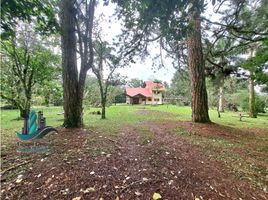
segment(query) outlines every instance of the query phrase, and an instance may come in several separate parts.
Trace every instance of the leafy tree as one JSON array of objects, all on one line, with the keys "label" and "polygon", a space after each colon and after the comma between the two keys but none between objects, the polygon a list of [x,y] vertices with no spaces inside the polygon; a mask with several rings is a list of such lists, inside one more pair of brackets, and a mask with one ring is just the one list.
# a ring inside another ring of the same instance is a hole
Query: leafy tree
[{"label": "leafy tree", "polygon": [[266,84],[268,83],[268,75],[266,71],[267,67],[268,68],[267,64],[268,60],[268,44],[266,40],[263,44],[256,48],[256,54],[257,55],[253,56],[253,50],[254,52],[253,46],[250,50],[250,55],[248,59],[247,60],[243,62],[242,67],[250,72],[249,77],[249,112],[251,117],[256,118],[258,113],[256,109],[255,100],[254,81],[258,80],[259,83]]},{"label": "leafy tree", "polygon": [[118,103],[124,103],[126,102],[125,87],[120,86],[116,86],[118,87],[115,87],[115,92],[111,93],[114,94],[115,94],[113,103],[117,104]]},{"label": "leafy tree", "polygon": [[266,85],[267,88],[268,86],[268,75],[267,71],[268,67],[268,40],[265,40],[257,47],[255,55],[243,63],[243,66],[247,67],[254,66],[255,70],[255,78],[257,83]]},{"label": "leafy tree", "polygon": [[142,87],[144,83],[144,81],[140,79],[136,78],[131,78],[133,79],[130,79],[127,83],[128,86],[134,88]]},{"label": "leafy tree", "polygon": [[125,91],[125,87],[124,89],[123,84],[125,84],[125,82],[126,81],[122,80],[121,81],[117,83],[120,85],[113,85],[109,86],[108,90],[107,101],[106,105],[108,106],[113,104],[114,102],[115,106],[117,103],[124,103],[126,102]]},{"label": "leafy tree", "polygon": [[57,64],[59,63],[59,57],[43,44],[44,38],[41,38],[35,34],[31,27],[32,26],[26,26],[18,30],[15,36],[8,40],[2,41],[1,62],[2,75],[1,78],[1,97],[9,102],[19,108],[21,117],[28,115],[30,110],[33,90],[36,84],[43,85],[45,81],[52,79],[53,75],[53,71],[57,68]]},{"label": "leafy tree", "polygon": [[215,94],[218,98],[218,104],[217,108],[219,112],[224,112],[224,87],[225,79],[229,77],[232,73],[236,73],[238,67],[234,64],[237,59],[237,54],[239,54],[239,52],[235,52],[235,50],[231,51],[227,51],[234,42],[235,41],[231,39],[221,38],[217,40],[218,41],[214,44],[214,48],[209,51],[207,58],[206,75],[211,78],[210,79],[214,86],[216,86],[217,92],[219,94]]},{"label": "leafy tree", "polygon": [[[97,38],[99,39],[95,41],[95,46],[94,51],[95,49],[96,60],[97,64],[93,66],[92,72],[96,75],[98,82],[100,91],[101,101],[102,112],[101,113],[101,118],[104,119],[106,118],[106,106],[108,94],[108,90],[110,86],[115,86],[120,85],[123,83],[123,79],[119,74],[115,74],[116,69],[120,68],[123,65],[120,63],[122,60],[120,56],[118,56],[114,55],[114,51],[116,50],[107,43],[108,42],[102,41],[100,37]],[[103,74],[105,70],[106,74],[107,72],[107,76],[105,79]]]},{"label": "leafy tree", "polygon": [[189,76],[187,71],[182,69],[180,69],[176,71],[172,79],[170,88],[171,96],[175,98],[181,99],[186,105],[190,105],[191,99],[191,89]]},{"label": "leafy tree", "polygon": [[266,22],[268,18],[267,17],[265,9],[267,9],[267,0],[262,0],[258,4],[250,3],[246,6],[244,6],[238,18],[240,22],[240,27],[243,27],[242,31],[237,29],[231,32],[229,31],[239,42],[239,45],[243,47],[246,51],[248,53],[248,57],[247,61],[242,63],[242,68],[249,71],[248,82],[249,80],[249,110],[250,116],[254,118],[257,117],[256,107],[255,102],[255,96],[254,83],[258,73],[258,77],[263,77],[267,76],[265,72],[265,62],[267,62],[267,56],[265,52],[265,48],[263,49],[265,53],[261,56],[262,52],[258,54],[260,55],[253,59],[254,53],[257,49],[261,47],[261,48],[265,47],[265,41],[267,41],[268,30],[268,26]]},{"label": "leafy tree", "polygon": [[5,38],[15,34],[15,27],[19,24],[17,23],[22,21],[26,23],[30,23],[33,21],[37,21],[37,29],[44,34],[55,32],[58,30],[58,26],[57,21],[55,16],[56,14],[56,10],[55,1],[49,0],[1,0],[1,30],[2,28],[1,38]]},{"label": "leafy tree", "polygon": [[84,95],[85,103],[91,106],[96,107],[100,107],[101,105],[101,101],[99,85],[96,77],[91,75],[87,77],[85,85],[85,93]]},{"label": "leafy tree", "polygon": [[[267,12],[268,5],[267,4],[267,0],[262,0],[258,6],[253,4],[251,7],[253,12],[245,7],[241,16],[241,24],[248,27],[254,27],[258,32],[262,32],[262,36],[256,36],[256,33],[247,32],[242,34],[242,38],[249,38],[252,40],[247,47],[249,51],[249,57],[246,62],[242,66],[243,68],[248,70],[250,74],[249,75],[249,112],[251,117],[257,117],[256,105],[255,100],[254,82],[258,76],[260,79],[265,80],[267,76],[265,70],[267,67],[267,62],[268,58],[267,51],[267,39],[268,31],[268,26],[266,22],[268,21]],[[258,47],[260,51],[257,56],[254,56],[254,51],[257,51]],[[254,39],[258,37],[258,40]]]},{"label": "leafy tree", "polygon": [[[245,52],[251,52],[247,55],[252,58],[255,47],[267,39],[268,32],[267,19],[267,0],[262,0],[257,3],[253,1],[238,1],[234,4],[236,8],[234,14],[232,14],[233,5],[227,7],[220,12],[224,13],[219,23],[217,23],[207,19],[205,20],[209,23],[210,27],[213,31],[213,36],[215,40],[210,45],[211,49],[215,48],[215,44],[219,41],[220,38],[225,38],[225,40],[229,40],[234,41],[228,46],[220,52],[225,54],[229,54],[235,50],[237,53],[237,51],[241,54],[245,54]],[[258,66],[245,66],[244,64],[243,68],[248,70],[250,74],[248,77],[249,79],[249,98],[250,114],[252,117],[256,117],[255,106],[254,82],[255,78],[255,68]],[[223,0],[222,4],[226,3]],[[214,26],[218,28],[212,27]]]},{"label": "leafy tree", "polygon": [[[263,96],[260,96],[256,95],[255,102],[255,112],[258,113],[265,113],[265,108],[266,106],[265,101],[267,101],[267,97]],[[248,95],[244,95],[241,99],[241,102],[240,102],[242,110],[245,111],[249,111],[249,97]]]},{"label": "leafy tree", "polygon": [[[248,94],[247,93],[248,82],[246,77],[241,77],[243,76],[238,77],[234,76],[231,76],[225,79],[224,91],[225,91],[226,108],[227,108],[231,110],[236,110],[232,108],[236,108],[238,109],[239,106],[241,106],[241,99],[243,99],[244,98],[240,96],[244,94]],[[211,94],[212,92],[211,99],[212,98],[217,95],[217,90],[215,91],[215,87],[212,86],[211,89],[209,87],[208,89]],[[212,106],[218,106],[217,101],[215,105]],[[215,93],[214,94],[212,93],[214,90]]]},{"label": "leafy tree", "polygon": [[[101,107],[101,99],[100,90],[97,78],[92,76],[88,76],[86,81],[85,88],[85,100],[86,104],[95,107]],[[107,94],[107,99],[106,106],[111,105],[114,103],[125,103],[126,101],[125,97],[124,88],[120,86],[115,86],[111,85],[108,87]]]},{"label": "leafy tree", "polygon": [[58,77],[57,76],[59,72],[56,70],[54,70],[53,76],[53,80],[45,81],[44,82],[42,85],[38,84],[35,91],[36,95],[39,95],[42,99],[42,104],[49,106],[49,104],[53,104],[55,106],[62,106],[63,104],[63,90],[62,85],[58,79],[57,81]]}]

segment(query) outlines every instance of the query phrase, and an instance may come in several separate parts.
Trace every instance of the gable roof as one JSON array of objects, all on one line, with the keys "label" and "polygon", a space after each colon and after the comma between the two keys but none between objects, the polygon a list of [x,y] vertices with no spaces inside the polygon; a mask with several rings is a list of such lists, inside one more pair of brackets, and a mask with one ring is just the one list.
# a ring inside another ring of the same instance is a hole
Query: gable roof
[{"label": "gable roof", "polygon": [[145,88],[150,88],[151,90],[155,90],[164,91],[165,89],[164,85],[161,83],[150,81],[146,81],[144,82]]},{"label": "gable roof", "polygon": [[138,96],[136,95],[141,95],[147,97],[152,97],[152,93],[150,89],[151,88],[126,88],[126,95],[130,96],[131,97]]}]

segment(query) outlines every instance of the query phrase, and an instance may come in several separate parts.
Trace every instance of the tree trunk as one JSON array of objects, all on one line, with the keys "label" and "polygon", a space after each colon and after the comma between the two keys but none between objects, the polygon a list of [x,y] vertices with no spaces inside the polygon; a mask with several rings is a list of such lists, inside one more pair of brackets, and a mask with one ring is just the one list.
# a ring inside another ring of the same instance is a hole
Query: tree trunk
[{"label": "tree trunk", "polygon": [[249,84],[249,113],[250,117],[254,118],[258,117],[257,116],[255,105],[255,98],[254,83],[254,78],[253,73],[254,72],[250,71]]},{"label": "tree trunk", "polygon": [[106,119],[106,108],[105,104],[102,104],[102,108],[101,119]]},{"label": "tree trunk", "polygon": [[219,107],[218,111],[220,112],[224,112],[224,77],[222,77],[220,81],[219,92]]},{"label": "tree trunk", "polygon": [[47,94],[44,99],[45,100],[45,104],[48,108],[49,106],[50,100],[50,96]]},{"label": "tree trunk", "polygon": [[61,5],[61,28],[62,56],[63,76],[64,98],[64,127],[80,127],[83,125],[82,114],[82,101],[81,96],[79,90],[78,76],[77,65],[76,46],[75,23],[75,17],[76,11],[74,6],[75,0],[62,0]]},{"label": "tree trunk", "polygon": [[31,106],[32,95],[31,92],[31,86],[30,88],[26,89],[28,88],[25,88],[25,96],[26,98],[23,105],[19,107],[20,113],[20,117],[25,118],[27,116],[29,117]]},{"label": "tree trunk", "polygon": [[26,118],[24,117],[29,116],[29,110],[23,109],[24,108],[19,108],[20,114],[20,118]]},{"label": "tree trunk", "polygon": [[203,56],[201,38],[201,30],[200,13],[197,13],[191,17],[190,23],[193,24],[193,29],[191,34],[188,39],[188,60],[189,70],[191,82],[192,104],[192,122],[201,122],[203,123],[210,122],[208,111],[208,103],[206,87],[205,78],[205,74],[204,67],[205,69],[205,64]]},{"label": "tree trunk", "polygon": [[105,108],[106,104],[107,96],[106,88],[103,88],[102,79],[101,81],[101,76],[98,76],[98,80],[100,89],[101,99],[102,111],[101,115],[101,119],[105,119],[106,117],[106,112]]}]

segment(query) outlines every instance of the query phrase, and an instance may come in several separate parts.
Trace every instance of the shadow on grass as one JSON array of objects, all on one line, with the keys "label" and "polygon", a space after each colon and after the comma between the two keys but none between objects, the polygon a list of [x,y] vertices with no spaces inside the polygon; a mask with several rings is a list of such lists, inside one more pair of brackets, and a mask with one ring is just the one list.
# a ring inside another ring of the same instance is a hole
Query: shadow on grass
[{"label": "shadow on grass", "polygon": [[16,118],[9,120],[12,121],[23,121],[25,119],[21,117],[16,117]]}]

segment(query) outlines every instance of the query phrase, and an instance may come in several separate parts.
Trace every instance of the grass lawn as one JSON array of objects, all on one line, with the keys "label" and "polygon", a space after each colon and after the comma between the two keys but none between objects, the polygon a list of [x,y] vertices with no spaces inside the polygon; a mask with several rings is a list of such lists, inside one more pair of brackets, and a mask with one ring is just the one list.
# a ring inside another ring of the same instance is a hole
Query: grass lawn
[{"label": "grass lawn", "polygon": [[[239,112],[235,113],[235,112],[226,111],[223,113],[221,113],[221,118],[218,118],[218,114],[216,110],[210,109],[209,112],[210,118],[212,122],[228,126],[239,128],[259,128],[268,129],[268,113],[263,114],[263,113],[259,114],[257,118],[242,118],[242,121],[239,121]],[[191,111],[190,107],[182,107],[171,105],[167,106],[165,105],[161,105],[163,106],[148,107],[149,109],[156,110],[164,112],[170,112],[176,114],[180,120],[191,120]]]},{"label": "grass lawn", "polygon": [[[191,120],[191,111],[190,107],[181,107],[172,105],[146,106],[130,106],[124,104],[116,106],[110,106],[107,110],[107,118],[104,124],[99,115],[92,115],[89,113],[101,109],[95,108],[85,108],[84,115],[84,122],[86,126],[97,127],[101,127],[105,128],[103,124],[107,125],[110,130],[110,125],[114,126],[118,126],[126,124],[133,124],[137,123],[141,121],[155,121],[165,119],[187,121]],[[258,118],[243,118],[241,123],[239,120],[238,113],[227,111],[221,114],[221,118],[218,118],[216,110],[209,110],[210,117],[212,122],[218,123],[224,125],[240,128],[261,128],[268,129],[268,113],[258,115]],[[1,127],[4,131],[9,131],[11,135],[22,128],[22,121],[18,120],[19,112],[18,110],[1,110]],[[42,110],[47,120],[47,124],[51,126],[58,126],[62,125],[63,121],[63,114],[62,116],[63,108],[61,107],[33,107],[37,111]],[[135,113],[140,111],[138,110],[143,110],[145,108],[149,110],[162,111],[160,112],[173,113],[175,116],[158,114],[154,115],[138,115]]]},{"label": "grass lawn", "polygon": [[[120,127],[130,124],[135,124],[144,121],[159,121],[164,119],[183,120],[183,118],[176,116],[169,116],[158,114],[154,115],[136,114],[143,111],[144,106],[128,106],[123,104],[123,105],[114,106],[110,106],[107,110],[107,120],[101,120],[99,115],[95,115],[89,114],[94,111],[101,110],[98,108],[90,108],[86,107],[84,111],[84,123],[87,128],[98,129],[99,131],[112,133],[116,134]],[[20,131],[23,126],[23,120],[17,120],[20,111],[16,110],[1,110],[1,128],[2,132],[1,135],[3,144],[7,140],[16,138],[15,133]],[[63,108],[61,107],[33,107],[37,111],[42,110],[47,121],[47,125],[57,127],[61,126],[63,123]],[[152,108],[146,105],[146,109]],[[189,108],[187,108],[187,112],[190,112]],[[185,108],[182,108],[183,113]]]},{"label": "grass lawn", "polygon": [[[101,109],[97,108],[85,108],[84,113],[84,120],[85,128],[80,130],[86,130],[90,132],[94,132],[95,136],[87,136],[83,139],[78,139],[69,145],[84,143],[88,146],[84,151],[95,157],[102,156],[103,152],[113,154],[118,144],[124,144],[126,148],[130,148],[134,141],[138,144],[136,151],[146,151],[150,158],[149,152],[160,151],[163,149],[162,156],[166,156],[167,152],[174,151],[181,146],[171,147],[167,141],[174,137],[174,141],[179,144],[182,141],[184,145],[191,145],[193,150],[197,149],[210,160],[221,163],[240,180],[245,180],[258,188],[263,192],[267,192],[268,176],[268,114],[260,114],[257,119],[248,118],[244,118],[240,121],[237,113],[227,111],[221,114],[221,118],[218,118],[216,110],[210,110],[209,112],[212,124],[196,124],[191,122],[191,111],[190,107],[180,107],[171,105],[151,106],[140,106],[119,105],[107,107],[107,120],[101,120],[99,115],[94,115],[90,113]],[[23,125],[23,120],[17,120],[19,113],[17,110],[1,110],[1,140],[2,148],[6,154],[11,149],[15,150],[18,140],[15,133],[20,131]],[[35,107],[36,111],[42,110],[49,126],[60,127],[63,122],[62,107]],[[61,137],[56,137],[55,144],[62,148],[67,148],[68,140],[69,137],[75,138],[75,133],[64,136],[64,132],[69,130],[59,129],[63,132]],[[56,159],[76,158],[77,147],[71,147],[75,149],[70,149]],[[25,157],[18,158],[14,153],[14,159],[10,157],[3,163],[6,169],[11,164],[9,159],[14,160],[24,159]],[[130,136],[126,136],[122,140],[122,132],[131,132]],[[110,141],[99,141],[101,138],[108,138]],[[188,156],[192,157],[187,150],[184,154]],[[160,139],[167,137],[165,143]],[[158,144],[154,148],[152,144]],[[84,149],[78,149],[83,153]],[[157,162],[153,165],[160,165]],[[128,154],[132,152],[125,151]],[[135,134],[138,135],[136,140]],[[110,144],[115,143],[115,146]]]},{"label": "grass lawn", "polygon": [[[84,126],[90,129],[95,129],[101,132],[116,136],[119,129],[125,125],[133,125],[141,122],[152,121],[172,120],[177,121],[191,121],[191,111],[190,107],[181,107],[172,105],[146,106],[131,106],[123,104],[122,105],[110,106],[107,110],[107,120],[100,120],[100,116],[90,114],[90,112],[101,110],[98,108],[90,108],[86,107],[84,113]],[[249,118],[244,118],[240,121],[237,113],[227,111],[221,114],[221,118],[218,118],[216,110],[209,110],[211,121],[219,124],[237,128],[250,129],[256,128],[263,129],[268,129],[268,113],[259,115],[257,119]],[[23,120],[17,120],[20,111],[16,110],[1,110],[1,140],[4,145],[11,140],[17,139],[15,133],[20,131],[23,126]],[[61,126],[63,123],[63,107],[33,107],[37,111],[42,110],[47,121],[47,125],[57,127]],[[147,110],[154,111],[154,114],[148,113]]]}]

